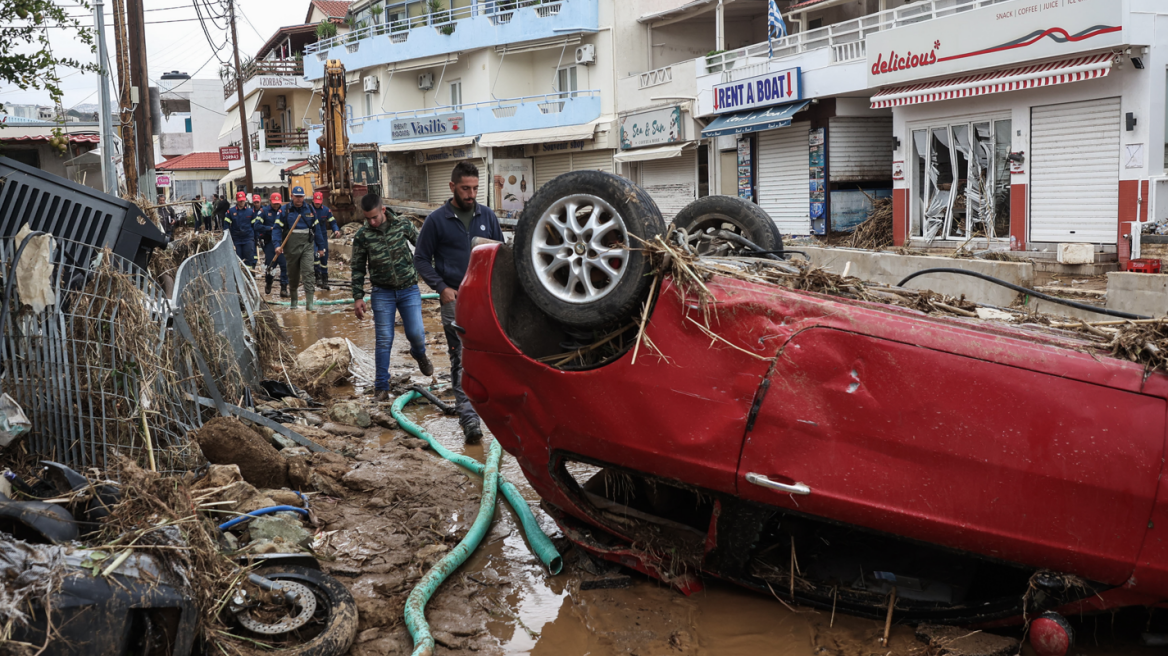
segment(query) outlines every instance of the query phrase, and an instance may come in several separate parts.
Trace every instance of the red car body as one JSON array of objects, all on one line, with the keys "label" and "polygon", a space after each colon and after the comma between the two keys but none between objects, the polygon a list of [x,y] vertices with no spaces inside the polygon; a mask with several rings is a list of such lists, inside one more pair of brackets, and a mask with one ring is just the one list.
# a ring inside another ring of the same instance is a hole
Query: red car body
[{"label": "red car body", "polygon": [[[562,458],[599,463],[698,488],[715,499],[700,569],[721,576],[718,566],[708,566],[729,526],[720,522],[722,504],[735,499],[1017,566],[1075,575],[1092,582],[1091,592],[1058,602],[1097,607],[1159,603],[1168,597],[1168,482],[1163,478],[1168,376],[1101,354],[1085,341],[1001,325],[934,317],[907,309],[715,277],[708,285],[716,298],[708,323],[721,342],[702,332],[703,312],[666,277],[645,333],[665,357],[640,351],[635,365],[629,352],[607,365],[584,371],[562,371],[530,358],[509,334],[523,329],[500,313],[519,296],[507,247],[492,245],[475,248],[456,311],[464,342],[464,389],[500,444],[513,456],[569,536],[594,552],[690,589],[697,579],[672,572],[660,555],[637,550],[634,539],[606,521],[555,474]],[[811,493],[798,496],[748,482],[750,473],[787,485],[805,484]],[[994,612],[957,614],[962,621],[1010,616],[999,607]]]}]

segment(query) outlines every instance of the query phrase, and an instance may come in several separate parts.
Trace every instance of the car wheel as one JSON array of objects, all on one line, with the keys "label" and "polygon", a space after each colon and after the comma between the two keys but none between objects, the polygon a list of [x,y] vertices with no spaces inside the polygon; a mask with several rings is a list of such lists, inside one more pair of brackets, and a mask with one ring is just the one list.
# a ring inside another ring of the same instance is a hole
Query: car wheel
[{"label": "car wheel", "polygon": [[522,286],[536,306],[555,320],[572,327],[593,328],[625,321],[635,313],[648,292],[652,279],[646,275],[649,262],[639,244],[664,232],[665,224],[656,205],[644,190],[624,178],[608,173],[590,170],[566,173],[545,184],[526,204],[515,231],[516,272]]},{"label": "car wheel", "polygon": [[701,198],[687,205],[673,220],[672,227],[686,230],[691,247],[699,254],[715,254],[729,250],[740,250],[742,246],[718,237],[717,233],[723,230],[738,235],[768,251],[783,251],[783,245],[781,233],[771,217],[759,206],[747,200],[732,196],[716,195]]}]

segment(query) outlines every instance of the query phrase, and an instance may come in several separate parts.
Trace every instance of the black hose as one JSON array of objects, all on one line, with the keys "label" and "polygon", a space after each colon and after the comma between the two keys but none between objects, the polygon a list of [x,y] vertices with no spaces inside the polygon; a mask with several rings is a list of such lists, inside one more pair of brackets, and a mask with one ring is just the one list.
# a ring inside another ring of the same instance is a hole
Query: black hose
[{"label": "black hose", "polygon": [[909,281],[919,276],[930,273],[952,273],[979,278],[1043,300],[1071,307],[1125,319],[1152,319],[1153,317],[1117,311],[1068,300],[1052,296],[981,273],[957,268],[940,267],[920,270],[913,273],[901,280],[896,286],[902,287]]},{"label": "black hose", "polygon": [[445,415],[453,415],[457,414],[457,409],[440,400],[437,396],[421,385],[415,383],[411,389],[417,392],[442,411]]},{"label": "black hose", "polygon": [[2,299],[2,305],[0,305],[0,332],[3,332],[8,312],[12,289],[16,276],[16,269],[22,254],[32,237],[42,235],[49,234],[43,231],[33,231],[24,238],[16,251],[11,264]]}]

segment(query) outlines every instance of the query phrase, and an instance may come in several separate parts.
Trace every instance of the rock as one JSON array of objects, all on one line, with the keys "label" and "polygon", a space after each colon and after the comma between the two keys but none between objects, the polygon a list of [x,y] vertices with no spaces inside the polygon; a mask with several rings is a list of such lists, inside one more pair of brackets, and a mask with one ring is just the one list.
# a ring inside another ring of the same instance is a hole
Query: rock
[{"label": "rock", "polygon": [[253,541],[245,547],[246,551],[257,554],[282,553],[299,553],[302,551],[296,543],[289,542],[281,537],[277,537],[273,540],[263,540]]},{"label": "rock", "polygon": [[223,487],[235,482],[243,480],[239,467],[234,464],[226,465],[210,464],[206,475],[192,486],[192,490],[210,489]]},{"label": "rock", "polygon": [[302,416],[309,426],[319,427],[326,422],[318,415],[313,413],[302,413],[301,417]]},{"label": "rock", "polygon": [[279,452],[282,456],[290,458],[302,456],[307,457],[311,457],[311,452],[305,447],[297,445],[292,447],[286,447]]},{"label": "rock", "polygon": [[288,543],[306,548],[312,544],[313,534],[302,525],[298,514],[289,512],[280,512],[252,519],[247,529],[252,542],[268,540],[275,541],[278,537]]},{"label": "rock", "polygon": [[281,399],[285,408],[303,408],[307,406],[306,402],[301,399],[297,397],[284,397]]},{"label": "rock", "polygon": [[310,482],[313,488],[327,496],[341,498],[346,495],[345,489],[332,478],[326,475],[323,475],[314,469],[310,477]]},{"label": "rock", "polygon": [[225,505],[222,509],[240,513],[246,513],[263,508],[277,505],[274,500],[259,492],[256,487],[245,481],[238,481],[231,484],[217,495],[218,500],[236,502],[232,505]]},{"label": "rock", "polygon": [[365,465],[352,470],[343,476],[342,481],[346,487],[353,490],[360,491],[370,491],[379,488],[383,486],[385,476],[384,473],[374,466]]},{"label": "rock", "polygon": [[271,499],[275,505],[285,505],[297,507],[303,507],[303,501],[295,491],[286,489],[270,489],[259,491],[264,495]]},{"label": "rock", "polygon": [[292,488],[299,490],[305,490],[310,489],[312,471],[309,465],[309,458],[302,456],[298,457],[288,458],[288,471],[287,476],[289,484]]},{"label": "rock", "polygon": [[300,446],[297,442],[292,439],[273,430],[272,430],[268,439],[274,448],[280,450]]},{"label": "rock", "polygon": [[359,404],[350,401],[335,404],[330,410],[329,416],[337,423],[363,428],[367,428],[371,425],[372,421],[368,413]]},{"label": "rock", "polygon": [[394,442],[399,444],[401,447],[409,449],[426,449],[430,448],[430,444],[424,440],[412,437],[401,437],[394,440]]},{"label": "rock", "polygon": [[285,487],[287,482],[287,464],[275,448],[268,444],[262,434],[249,428],[237,419],[225,417],[215,417],[192,435],[200,447],[205,458],[213,464],[237,464],[244,480],[258,487],[269,488]]},{"label": "rock", "polygon": [[229,551],[234,551],[238,550],[239,546],[238,538],[233,534],[228,531],[222,533],[223,538],[227,545]]},{"label": "rock", "polygon": [[376,409],[370,412],[371,421],[379,426],[389,429],[397,429],[399,426],[397,421],[390,415],[380,410]]},{"label": "rock", "polygon": [[453,635],[445,631],[434,631],[432,635],[436,643],[450,650],[460,650],[466,647],[465,641],[457,638]]},{"label": "rock", "polygon": [[351,425],[346,425],[328,422],[322,425],[321,429],[333,435],[348,437],[362,437],[366,434],[364,430]]},{"label": "rock", "polygon": [[915,634],[917,639],[928,644],[930,648],[929,653],[939,656],[1005,656],[1016,653],[1020,642],[1016,639],[958,627],[922,624],[917,627]]},{"label": "rock", "polygon": [[305,425],[293,424],[281,424],[292,431],[295,432],[303,437],[319,444],[334,437],[333,435],[318,428]]},{"label": "rock", "polygon": [[346,338],[323,338],[300,353],[296,359],[298,369],[313,385],[323,387],[331,387],[347,375],[351,358]]},{"label": "rock", "polygon": [[330,452],[317,452],[312,454],[310,462],[314,470],[325,475],[339,480],[349,472],[349,467],[348,462],[344,457],[339,454]]}]

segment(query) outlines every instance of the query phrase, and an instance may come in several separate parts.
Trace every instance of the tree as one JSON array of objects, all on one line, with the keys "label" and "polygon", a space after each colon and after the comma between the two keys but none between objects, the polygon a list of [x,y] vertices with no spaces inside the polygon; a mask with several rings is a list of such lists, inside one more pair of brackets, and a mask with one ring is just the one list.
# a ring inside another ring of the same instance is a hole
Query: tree
[{"label": "tree", "polygon": [[[76,40],[89,46],[91,51],[95,50],[93,28],[83,26],[79,19],[69,14],[64,6],[59,6],[51,0],[0,0],[0,86],[12,85],[22,90],[47,90],[54,105],[60,105],[63,99],[59,69],[64,68],[87,72],[99,71],[98,65],[54,55],[48,37],[50,29],[64,29]],[[79,5],[68,5],[72,9],[91,10],[87,0],[79,0]],[[0,112],[5,106],[0,102]]]}]

